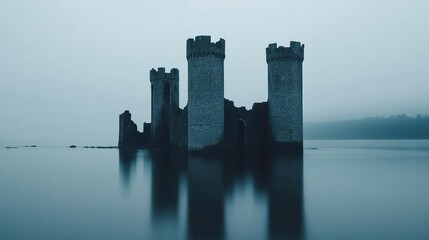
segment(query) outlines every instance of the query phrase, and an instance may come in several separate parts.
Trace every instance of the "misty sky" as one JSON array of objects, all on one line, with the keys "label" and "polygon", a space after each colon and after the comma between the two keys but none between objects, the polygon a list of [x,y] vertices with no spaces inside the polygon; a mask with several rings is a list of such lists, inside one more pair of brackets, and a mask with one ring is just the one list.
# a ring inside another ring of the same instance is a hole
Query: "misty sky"
[{"label": "misty sky", "polygon": [[323,121],[359,118],[370,116],[387,116],[402,113],[410,115],[429,114],[429,0],[395,0],[324,1],[316,0],[218,0],[214,1],[192,0],[167,0],[1,0],[0,4],[0,140],[63,140],[88,144],[116,144],[118,133],[118,115],[128,108],[141,131],[143,121],[150,121],[150,94],[149,69],[163,66],[167,68],[177,67],[180,71],[180,106],[187,103],[187,82],[186,39],[199,35],[211,35],[213,40],[226,39],[225,77],[225,97],[250,109],[253,102],[267,101],[267,66],[265,60],[265,46],[276,41],[280,45],[288,45],[291,40],[300,41],[305,44],[304,77],[304,121]]}]

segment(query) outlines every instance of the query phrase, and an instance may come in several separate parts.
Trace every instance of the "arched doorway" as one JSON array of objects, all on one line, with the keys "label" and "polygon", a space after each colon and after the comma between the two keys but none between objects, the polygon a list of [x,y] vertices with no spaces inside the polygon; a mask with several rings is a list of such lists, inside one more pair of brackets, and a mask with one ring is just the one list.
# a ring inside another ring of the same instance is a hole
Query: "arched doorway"
[{"label": "arched doorway", "polygon": [[243,119],[239,119],[236,123],[236,147],[238,152],[240,153],[244,153],[246,149],[246,123]]}]

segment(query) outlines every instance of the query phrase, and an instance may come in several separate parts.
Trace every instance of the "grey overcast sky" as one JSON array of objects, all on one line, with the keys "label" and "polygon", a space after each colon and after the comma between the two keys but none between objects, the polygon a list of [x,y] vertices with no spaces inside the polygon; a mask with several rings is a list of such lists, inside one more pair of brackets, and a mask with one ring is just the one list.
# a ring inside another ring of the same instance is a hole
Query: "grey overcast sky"
[{"label": "grey overcast sky", "polygon": [[0,140],[24,140],[29,142],[39,140],[64,141],[80,144],[116,144],[118,133],[118,115],[128,108],[141,131],[143,121],[150,121],[150,94],[149,69],[162,66],[168,68],[177,67],[180,71],[180,106],[187,103],[187,83],[186,40],[197,35],[211,35],[213,41],[223,37],[226,41],[225,78],[225,97],[249,108],[253,102],[267,101],[267,68],[265,60],[265,46],[276,41],[280,45],[288,45],[292,39],[306,44],[304,66],[304,121],[323,121],[359,118],[370,116],[386,116],[403,113],[410,115],[429,114],[429,1],[425,0],[298,0],[176,0],[1,0],[0,5]]}]

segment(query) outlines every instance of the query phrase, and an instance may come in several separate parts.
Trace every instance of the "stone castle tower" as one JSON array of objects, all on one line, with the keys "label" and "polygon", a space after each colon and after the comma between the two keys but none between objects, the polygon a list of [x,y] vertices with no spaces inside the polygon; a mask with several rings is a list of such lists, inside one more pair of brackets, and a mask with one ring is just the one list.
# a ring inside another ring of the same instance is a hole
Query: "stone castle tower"
[{"label": "stone castle tower", "polygon": [[303,77],[302,73],[303,71],[302,64],[304,57],[304,46],[299,42],[290,42],[290,47],[277,46],[277,44],[270,44],[266,49],[266,59],[268,66],[268,113],[269,125],[273,140],[277,143],[289,145],[293,148],[296,144],[298,148],[302,149],[303,139],[303,95],[302,97],[303,85],[302,81]]},{"label": "stone castle tower", "polygon": [[211,43],[211,36],[198,36],[194,39],[187,39],[187,46],[188,74],[188,151],[200,150],[206,147],[218,145],[223,143],[224,131],[224,70],[225,48],[225,41],[222,39],[215,43]]},{"label": "stone castle tower", "polygon": [[171,110],[179,107],[179,70],[175,68],[171,69],[169,73],[165,72],[165,68],[158,68],[158,70],[153,69],[150,71],[151,93],[151,147],[168,147],[170,132],[169,120],[170,118]]},{"label": "stone castle tower", "polygon": [[268,66],[268,101],[254,103],[251,109],[235,106],[233,101],[224,98],[224,74],[225,40],[221,39],[213,43],[210,36],[198,36],[187,40],[186,56],[188,63],[188,102],[186,108],[180,109],[179,104],[179,70],[174,68],[169,73],[163,68],[154,69],[150,70],[151,94],[151,123],[144,123],[144,133],[137,132],[137,126],[132,122],[130,113],[126,111],[120,117],[119,146],[123,148],[130,147],[167,148],[185,150],[192,152],[198,151],[221,152],[245,152],[250,155],[257,153],[265,154],[272,151],[303,154],[303,73],[304,45],[299,42],[291,42],[289,47],[278,46],[274,43],[269,45],[266,49],[266,59]]}]

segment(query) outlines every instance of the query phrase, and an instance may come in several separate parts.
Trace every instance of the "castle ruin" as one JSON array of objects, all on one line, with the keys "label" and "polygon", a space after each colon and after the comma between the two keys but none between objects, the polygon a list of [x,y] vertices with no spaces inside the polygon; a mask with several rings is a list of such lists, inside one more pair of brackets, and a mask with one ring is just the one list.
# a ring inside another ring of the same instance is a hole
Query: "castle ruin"
[{"label": "castle ruin", "polygon": [[269,45],[266,49],[266,61],[268,65],[268,102],[254,103],[252,109],[247,110],[243,107],[236,107],[233,102],[224,98],[224,74],[225,40],[221,39],[216,42],[211,42],[211,36],[198,36],[187,40],[188,82],[188,104],[182,110],[179,106],[179,70],[174,68],[167,72],[162,68],[150,70],[151,94],[151,123],[144,123],[144,132],[138,132],[137,127],[131,119],[131,114],[127,111],[120,115],[119,138],[118,148],[134,148],[139,147],[150,148],[179,149],[191,152],[207,151],[222,151],[228,149],[234,149],[243,152],[273,150],[294,153],[302,153],[303,145],[303,91],[302,84],[303,72],[302,63],[304,59],[304,45],[299,42],[291,42],[289,47],[278,46],[274,43]]}]

